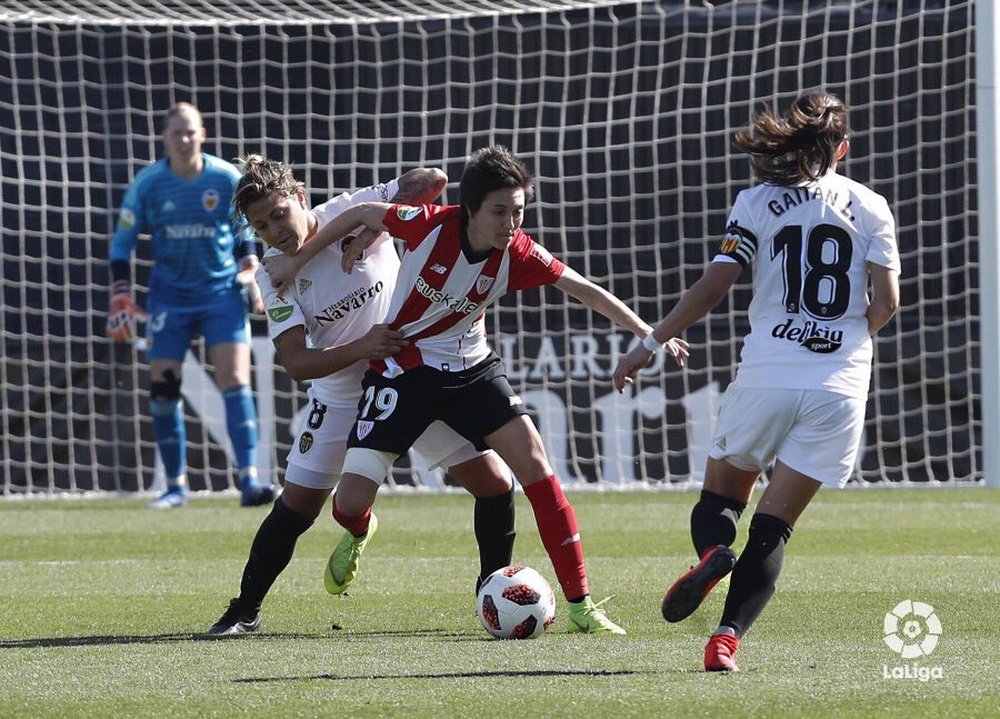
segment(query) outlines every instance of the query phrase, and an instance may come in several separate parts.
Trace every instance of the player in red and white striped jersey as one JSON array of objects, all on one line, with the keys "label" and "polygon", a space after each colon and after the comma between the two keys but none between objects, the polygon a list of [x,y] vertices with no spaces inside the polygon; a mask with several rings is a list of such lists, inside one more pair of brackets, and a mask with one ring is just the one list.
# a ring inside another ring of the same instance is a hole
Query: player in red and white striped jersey
[{"label": "player in red and white striped jersey", "polygon": [[410,344],[395,356],[372,364],[374,370],[393,375],[420,365],[427,365],[449,372],[470,368],[487,359],[492,351],[486,341],[485,308],[508,292],[556,283],[566,271],[565,265],[520,229],[515,229],[508,247],[503,251],[494,251],[492,247],[484,254],[463,251],[461,206],[424,205],[417,207],[402,205],[384,215],[383,223],[390,234],[405,241],[408,256],[401,268],[397,285],[410,290],[394,293],[387,316],[390,326],[403,332]]},{"label": "player in red and white striped jersey", "polygon": [[[506,148],[495,146],[474,152],[459,184],[461,205],[441,207],[368,203],[350,209],[328,224],[303,250],[304,259],[362,224],[375,231],[386,231],[405,242],[406,250],[387,319],[391,328],[401,331],[410,344],[394,356],[375,359],[364,379],[362,406],[349,440],[343,478],[334,499],[341,515],[355,518],[344,525],[352,532],[363,532],[377,491],[392,463],[433,420],[442,420],[481,448],[491,447],[510,465],[530,501],[543,542],[570,607],[570,629],[591,633],[624,633],[591,599],[576,516],[549,464],[539,436],[519,397],[513,392],[498,357],[486,343],[484,310],[506,292],[551,284],[641,338],[651,329],[618,299],[562,263],[521,230],[526,202],[532,198],[532,178],[522,163]],[[687,355],[686,343],[678,339],[667,344],[671,354],[680,365]],[[362,242],[353,242],[344,252],[346,270],[365,248]]]},{"label": "player in red and white striped jersey", "polygon": [[[719,303],[747,265],[754,267],[754,296],[749,309],[751,331],[745,338],[736,377],[726,390],[709,454],[702,494],[691,515],[691,535],[701,562],[671,586],[664,597],[662,611],[667,621],[678,621],[692,614],[713,586],[731,570],[733,574],[720,625],[705,647],[706,671],[736,671],[735,649],[773,594],[793,525],[822,485],[844,486],[855,469],[871,375],[874,334],[888,322],[898,307],[900,262],[892,213],[884,197],[835,171],[849,147],[846,108],[836,96],[820,91],[799,97],[781,118],[766,110],[753,115],[751,127],[736,133],[736,144],[748,154],[758,185],[738,193],[720,252],[702,278],[688,291],[644,343],[621,359],[613,377],[619,392],[650,359],[648,349],[688,328]],[[736,538],[736,521],[746,507],[759,474],[773,462],[770,480],[751,519],[748,542],[738,560],[730,546]]]}]

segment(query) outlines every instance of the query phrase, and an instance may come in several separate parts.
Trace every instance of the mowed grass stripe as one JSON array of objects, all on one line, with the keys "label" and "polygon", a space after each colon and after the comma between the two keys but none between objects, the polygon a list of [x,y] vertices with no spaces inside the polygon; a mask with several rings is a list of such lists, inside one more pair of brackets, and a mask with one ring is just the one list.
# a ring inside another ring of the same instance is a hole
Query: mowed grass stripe
[{"label": "mowed grass stripe", "polygon": [[[331,598],[322,591],[322,566],[340,531],[325,514],[299,542],[297,555],[266,601],[261,635],[213,642],[199,637],[234,595],[251,538],[267,509],[239,509],[233,499],[198,498],[185,510],[163,513],[145,511],[141,500],[0,503],[0,716],[294,716],[503,717],[527,713],[542,717],[667,716],[993,716],[1000,696],[995,626],[1000,625],[1000,533],[995,526],[1000,495],[995,489],[823,491],[793,533],[777,595],[739,652],[743,673],[729,677],[701,672],[701,651],[722,610],[723,592],[714,593],[693,618],[671,626],[658,617],[661,591],[693,561],[687,524],[694,493],[574,493],[596,599],[613,594],[608,613],[630,631],[623,639],[588,637],[565,633],[565,605],[560,601],[554,629],[535,642],[490,641],[475,620],[472,586],[477,568],[470,497],[459,495],[383,495],[376,506],[384,527],[368,550],[355,590],[346,598]],[[943,624],[942,642],[924,664],[940,665],[945,677],[935,681],[884,679],[882,667],[905,663],[882,643],[882,617],[906,597],[933,604]],[[534,530],[530,508],[520,495],[516,559],[555,579]]]}]

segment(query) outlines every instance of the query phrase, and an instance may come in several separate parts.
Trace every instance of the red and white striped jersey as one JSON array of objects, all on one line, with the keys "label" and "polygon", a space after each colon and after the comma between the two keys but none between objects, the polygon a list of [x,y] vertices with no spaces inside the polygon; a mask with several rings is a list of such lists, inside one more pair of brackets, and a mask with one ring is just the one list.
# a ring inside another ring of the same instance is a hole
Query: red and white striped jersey
[{"label": "red and white striped jersey", "polygon": [[562,276],[565,265],[520,229],[516,230],[512,241],[505,250],[494,250],[485,256],[473,257],[467,243],[463,249],[460,205],[395,205],[387,211],[384,222],[389,234],[405,242],[406,248],[387,317],[390,327],[402,331],[411,344],[391,359],[371,361],[372,368],[391,377],[423,364],[451,373],[472,367],[489,356],[484,319],[485,309],[506,293],[554,283]]}]

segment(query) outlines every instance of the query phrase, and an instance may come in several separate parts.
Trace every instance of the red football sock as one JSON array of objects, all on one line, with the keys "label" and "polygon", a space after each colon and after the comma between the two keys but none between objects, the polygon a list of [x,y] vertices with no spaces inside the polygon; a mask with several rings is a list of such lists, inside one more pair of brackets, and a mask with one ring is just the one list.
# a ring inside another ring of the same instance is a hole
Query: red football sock
[{"label": "red football sock", "polygon": [[356,516],[349,516],[344,514],[339,511],[334,500],[333,505],[333,516],[336,521],[353,535],[356,537],[362,537],[367,533],[372,510],[367,508],[363,514]]},{"label": "red football sock", "polygon": [[523,487],[524,492],[532,507],[539,532],[565,596],[569,601],[576,601],[589,594],[588,580],[575,512],[563,492],[556,476],[551,474],[547,479]]}]

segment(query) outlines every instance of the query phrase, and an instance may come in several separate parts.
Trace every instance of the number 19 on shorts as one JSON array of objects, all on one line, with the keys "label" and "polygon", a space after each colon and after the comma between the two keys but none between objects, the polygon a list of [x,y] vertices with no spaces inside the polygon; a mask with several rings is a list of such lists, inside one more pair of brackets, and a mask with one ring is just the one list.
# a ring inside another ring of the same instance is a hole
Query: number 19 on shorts
[{"label": "number 19 on shorts", "polygon": [[[398,393],[394,388],[384,387],[376,391],[375,387],[369,386],[366,390],[363,398],[364,404],[358,418],[362,420],[366,419],[374,421],[384,420],[391,416],[397,406],[398,400]],[[370,412],[373,412],[373,407],[378,416],[370,416]]]}]

